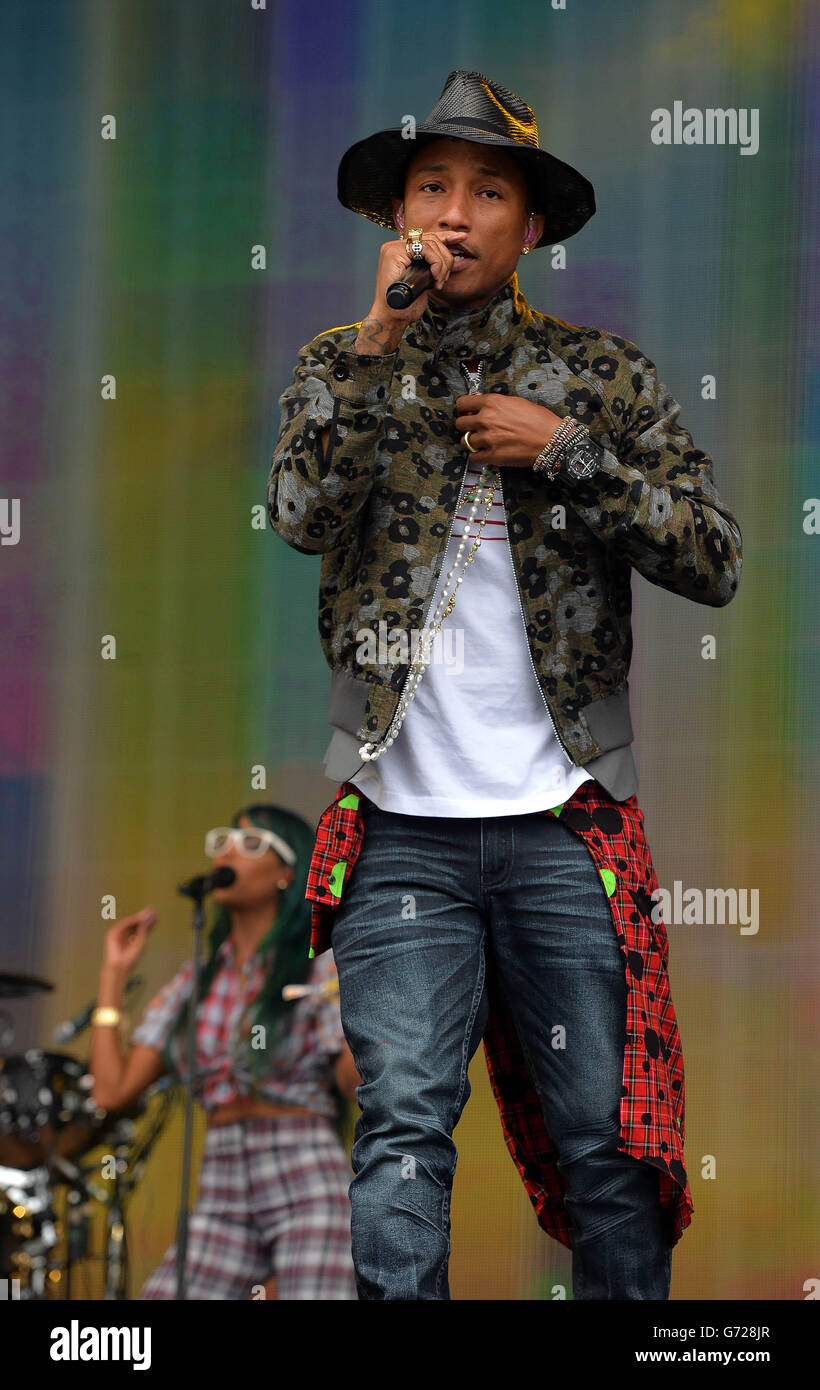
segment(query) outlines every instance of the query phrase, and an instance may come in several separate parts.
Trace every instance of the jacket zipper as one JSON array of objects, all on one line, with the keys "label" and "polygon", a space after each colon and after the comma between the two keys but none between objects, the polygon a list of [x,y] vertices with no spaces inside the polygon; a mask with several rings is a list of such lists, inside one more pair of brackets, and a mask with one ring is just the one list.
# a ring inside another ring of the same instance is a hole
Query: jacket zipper
[{"label": "jacket zipper", "polygon": [[468,456],[459,486],[458,494],[444,548],[442,559],[442,566],[434,583],[432,593],[422,627],[422,631],[426,630],[438,588],[438,583],[446,560],[446,556],[455,522],[461,501],[462,492],[465,486],[465,479],[470,467],[470,461]]},{"label": "jacket zipper", "polygon": [[[518,599],[527,650],[536,683],[558,743],[571,765],[575,765],[562,740],[539,680],[530,649],[525,617],[510,542],[507,534],[507,547],[513,570],[516,592]],[[457,498],[444,547],[442,562],[443,569],[455,521],[459,508],[467,474],[470,468],[470,459],[468,455],[461,480]],[[426,630],[438,587],[438,580],[441,576],[441,569],[434,584],[427,611],[423,622],[422,631]],[[405,679],[399,692],[399,701],[411,667],[412,661],[405,675]],[[386,737],[393,720],[391,719],[380,743]],[[499,488],[506,514],[506,505],[504,501],[503,488]]]},{"label": "jacket zipper", "polygon": [[[438,588],[438,584],[445,562],[456,517],[458,513],[467,473],[470,468],[470,458],[468,454],[459,485],[457,497],[443,551],[442,560],[442,566],[434,583],[429,603],[422,625],[422,631],[426,631]],[[433,363],[435,366],[437,356],[441,346],[440,339],[433,354]],[[411,659],[399,696],[400,698],[412,665]]]},{"label": "jacket zipper", "polygon": [[[523,624],[526,646],[534,676],[557,741],[562,750],[573,767],[575,765],[564,744],[559,733],[547,700],[540,683],[530,649],[529,638],[526,628],[526,622],[514,560],[508,532],[507,533],[507,547],[513,570],[514,582]],[[506,517],[506,504],[504,499],[503,488],[500,488],[501,495]]]},{"label": "jacket zipper", "polygon": [[[525,642],[533,674],[557,741],[571,765],[575,765],[562,740],[539,680],[530,648],[523,606],[510,543],[507,535],[507,550],[512,564],[515,587],[524,629]],[[445,561],[455,520],[459,509],[461,495],[470,466],[469,457],[466,463],[459,490],[459,497],[455,506],[444,550],[443,566]],[[426,628],[438,587],[437,578],[424,621],[423,627]],[[506,505],[504,501],[503,487],[500,486],[501,498],[506,511]]]},{"label": "jacket zipper", "polygon": [[[459,508],[462,490],[470,463],[468,458],[465,464],[457,499],[444,547],[442,562],[443,569],[454,524]],[[422,626],[422,632],[426,629],[438,587],[438,580],[441,576],[441,569],[434,583],[432,594]],[[398,696],[396,710],[400,702],[403,690],[411,670],[413,658],[411,656]],[[380,746],[384,741],[389,733],[395,718],[395,710],[382,736],[375,746]]]},{"label": "jacket zipper", "polygon": [[[445,542],[442,560],[442,571],[444,565],[456,517],[461,503],[462,493],[465,487],[466,475],[470,468],[470,458],[468,454],[462,475],[447,537]],[[424,621],[422,630],[426,629],[438,587],[438,580],[441,576],[441,569],[434,585],[427,612]],[[441,346],[441,338],[434,352],[433,361],[434,365]],[[481,362],[479,368],[483,372]]]}]

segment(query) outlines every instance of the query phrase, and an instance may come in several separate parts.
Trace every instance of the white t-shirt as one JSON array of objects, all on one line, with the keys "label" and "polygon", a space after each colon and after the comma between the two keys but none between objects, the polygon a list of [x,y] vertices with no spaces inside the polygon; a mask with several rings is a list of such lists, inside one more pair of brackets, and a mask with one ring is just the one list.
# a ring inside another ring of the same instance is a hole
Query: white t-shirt
[{"label": "white t-shirt", "polygon": [[[498,485],[474,561],[458,570],[465,578],[457,587],[456,604],[434,641],[424,673],[393,745],[349,779],[382,809],[406,814],[445,817],[488,817],[533,812],[561,805],[592,774],[574,765],[559,744],[532,664],[509,543],[502,491]],[[433,617],[472,504],[460,501],[426,625]],[[461,559],[465,560],[486,506],[481,500]],[[481,470],[471,465],[464,485],[477,485]]]}]

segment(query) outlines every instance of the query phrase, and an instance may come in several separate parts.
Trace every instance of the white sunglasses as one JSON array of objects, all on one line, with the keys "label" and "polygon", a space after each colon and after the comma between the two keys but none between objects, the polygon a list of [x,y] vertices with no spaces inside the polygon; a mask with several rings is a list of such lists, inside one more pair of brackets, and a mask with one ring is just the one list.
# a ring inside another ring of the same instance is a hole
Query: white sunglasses
[{"label": "white sunglasses", "polygon": [[289,865],[295,864],[297,855],[290,845],[273,832],[263,829],[252,829],[229,827],[219,827],[207,831],[205,838],[205,855],[213,858],[225,852],[231,842],[237,851],[245,857],[256,858],[266,853],[268,848],[273,848],[282,859]]}]

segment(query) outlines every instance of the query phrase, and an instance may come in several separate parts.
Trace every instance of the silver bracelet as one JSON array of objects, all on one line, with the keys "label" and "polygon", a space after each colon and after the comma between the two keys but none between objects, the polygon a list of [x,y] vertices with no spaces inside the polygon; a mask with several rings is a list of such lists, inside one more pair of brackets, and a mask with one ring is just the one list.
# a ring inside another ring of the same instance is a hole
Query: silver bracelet
[{"label": "silver bracelet", "polygon": [[588,428],[571,417],[567,417],[535,460],[533,464],[533,471],[544,475],[550,479],[554,478],[560,469],[565,451],[570,443],[575,444],[589,436]]}]

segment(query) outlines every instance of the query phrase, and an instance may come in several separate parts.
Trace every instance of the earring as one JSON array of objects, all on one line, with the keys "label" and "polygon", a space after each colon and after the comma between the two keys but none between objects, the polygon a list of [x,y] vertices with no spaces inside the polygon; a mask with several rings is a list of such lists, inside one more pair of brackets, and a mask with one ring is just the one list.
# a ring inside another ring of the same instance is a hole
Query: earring
[{"label": "earring", "polygon": [[526,255],[529,254],[532,248],[526,245],[522,246],[522,254]]},{"label": "earring", "polygon": [[288,887],[288,881],[284,880],[278,881],[278,886],[280,889],[284,889]]}]

